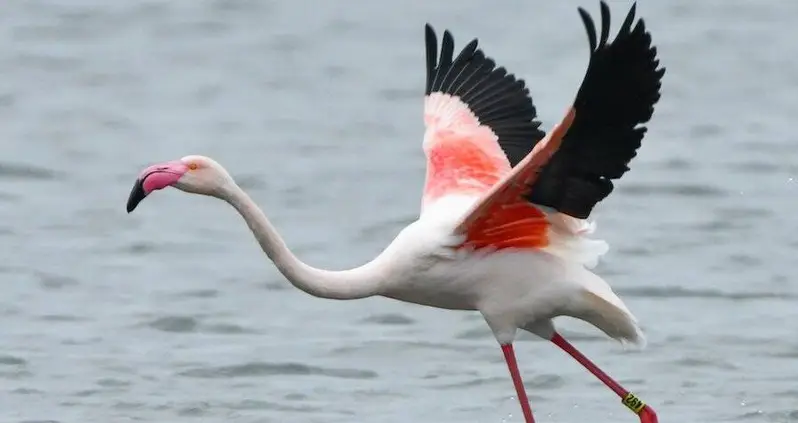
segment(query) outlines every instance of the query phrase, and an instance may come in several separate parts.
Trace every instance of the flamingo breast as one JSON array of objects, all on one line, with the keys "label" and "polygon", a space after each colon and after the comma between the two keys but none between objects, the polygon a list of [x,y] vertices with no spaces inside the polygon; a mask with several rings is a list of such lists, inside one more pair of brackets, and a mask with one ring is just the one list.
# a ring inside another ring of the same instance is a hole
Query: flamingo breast
[{"label": "flamingo breast", "polygon": [[462,310],[498,310],[512,317],[519,325],[539,319],[551,317],[579,286],[568,281],[567,270],[570,264],[559,257],[542,250],[510,249],[495,251],[461,249],[455,248],[461,241],[461,237],[452,236],[451,231],[455,220],[435,219],[436,213],[432,213],[410,225],[401,233],[389,248],[393,257],[390,281],[386,281],[383,295],[401,301],[445,309]]}]

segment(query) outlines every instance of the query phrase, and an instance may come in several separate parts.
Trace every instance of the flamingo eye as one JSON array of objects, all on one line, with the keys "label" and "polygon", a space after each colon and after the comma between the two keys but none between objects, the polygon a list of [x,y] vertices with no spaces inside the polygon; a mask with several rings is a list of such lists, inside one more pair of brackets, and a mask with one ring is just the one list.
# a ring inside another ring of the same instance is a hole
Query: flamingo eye
[{"label": "flamingo eye", "polygon": [[199,167],[197,163],[189,163],[187,166],[189,170],[195,170]]}]

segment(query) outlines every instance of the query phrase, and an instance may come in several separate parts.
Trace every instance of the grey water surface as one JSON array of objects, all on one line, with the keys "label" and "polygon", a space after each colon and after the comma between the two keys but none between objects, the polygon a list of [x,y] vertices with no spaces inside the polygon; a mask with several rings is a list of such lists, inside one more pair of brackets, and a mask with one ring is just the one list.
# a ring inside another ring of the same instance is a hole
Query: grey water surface
[{"label": "grey water surface", "polygon": [[[124,213],[125,200],[137,173],[147,164],[195,153],[209,155],[222,162],[263,207],[300,257],[317,266],[344,268],[366,262],[417,216],[424,171],[421,112],[424,75],[423,23],[453,30],[458,47],[477,36],[489,55],[528,82],[546,128],[559,118],[574,96],[588,60],[588,44],[576,8],[583,5],[598,17],[598,1],[471,0],[430,2],[226,0],[5,0],[0,7],[0,410],[0,422],[467,422],[522,422],[500,350],[478,314],[429,309],[382,299],[340,302],[313,298],[291,287],[261,253],[241,219],[223,202],[169,191],[149,197],[132,216]],[[649,341],[646,350],[626,350],[587,325],[565,319],[559,324],[578,347],[659,411],[662,423],[798,422],[798,283],[795,272],[798,249],[798,138],[798,3],[777,1],[677,1],[639,3],[667,71],[659,105],[641,151],[614,194],[597,208],[598,234],[613,247],[597,271],[613,284],[644,325]],[[524,335],[516,348],[538,422],[636,422],[607,389],[555,347]],[[612,0],[614,32],[631,2]]]}]

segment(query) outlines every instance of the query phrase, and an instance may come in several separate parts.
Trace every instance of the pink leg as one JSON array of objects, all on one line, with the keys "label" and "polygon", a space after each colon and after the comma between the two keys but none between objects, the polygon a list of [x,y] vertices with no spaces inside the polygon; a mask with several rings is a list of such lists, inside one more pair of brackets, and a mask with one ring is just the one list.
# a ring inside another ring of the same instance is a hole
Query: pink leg
[{"label": "pink leg", "polygon": [[658,423],[657,415],[653,409],[619,384],[600,369],[559,334],[555,332],[551,339],[552,342],[566,352],[617,394],[622,399],[622,403],[638,415],[641,423]]},{"label": "pink leg", "polygon": [[518,400],[519,400],[524,418],[526,423],[534,423],[534,418],[530,407],[529,402],[523,383],[517,364],[516,357],[515,357],[513,345],[511,344],[502,344],[501,346],[504,357],[509,369],[512,380],[514,384]]}]

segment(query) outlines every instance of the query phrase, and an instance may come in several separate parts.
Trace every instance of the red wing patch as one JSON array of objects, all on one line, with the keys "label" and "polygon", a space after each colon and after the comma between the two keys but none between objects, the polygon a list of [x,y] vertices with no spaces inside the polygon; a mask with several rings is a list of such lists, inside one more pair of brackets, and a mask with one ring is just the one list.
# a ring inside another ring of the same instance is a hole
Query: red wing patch
[{"label": "red wing patch", "polygon": [[492,210],[487,218],[476,221],[467,231],[467,239],[460,247],[477,249],[486,248],[503,249],[507,248],[540,249],[548,246],[548,233],[549,223],[545,213],[530,203],[522,202],[512,204],[502,205]]},{"label": "red wing patch", "polygon": [[465,217],[454,232],[466,235],[466,240],[461,247],[471,246],[475,248],[490,247],[500,249],[507,248],[540,249],[549,245],[548,234],[549,223],[546,213],[524,198],[539,174],[540,169],[557,150],[565,133],[573,121],[576,112],[571,108],[562,122],[554,127],[551,133],[534,147],[532,151],[514,168],[502,177],[500,181],[492,187]]}]

